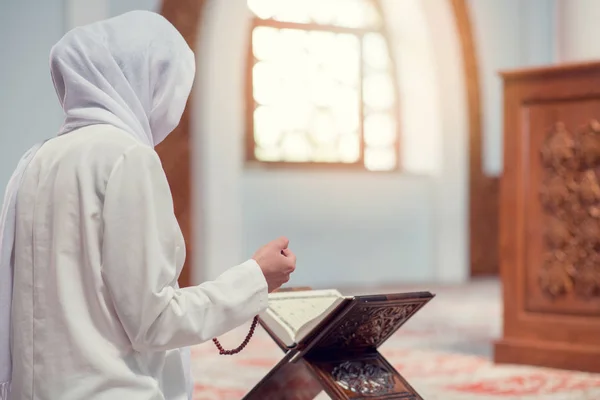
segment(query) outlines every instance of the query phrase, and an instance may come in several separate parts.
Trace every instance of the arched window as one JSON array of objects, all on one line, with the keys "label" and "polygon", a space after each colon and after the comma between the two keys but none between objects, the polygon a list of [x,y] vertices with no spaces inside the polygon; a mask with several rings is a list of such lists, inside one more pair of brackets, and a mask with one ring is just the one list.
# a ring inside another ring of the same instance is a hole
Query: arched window
[{"label": "arched window", "polygon": [[380,6],[376,0],[248,0],[248,6],[255,16],[252,31],[248,70],[248,109],[247,156],[249,160],[275,164],[288,163],[300,165],[343,165],[356,166],[372,171],[389,171],[399,168],[399,149],[398,96],[394,60],[390,53]]}]

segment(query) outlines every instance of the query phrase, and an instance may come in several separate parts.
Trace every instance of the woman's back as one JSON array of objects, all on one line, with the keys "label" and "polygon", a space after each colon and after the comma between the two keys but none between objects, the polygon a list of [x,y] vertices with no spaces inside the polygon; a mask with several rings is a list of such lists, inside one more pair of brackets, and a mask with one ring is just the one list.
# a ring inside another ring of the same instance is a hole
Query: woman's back
[{"label": "woman's back", "polygon": [[57,137],[30,149],[21,159],[10,180],[0,214],[0,400],[97,400],[108,399],[147,400],[156,399],[179,400],[191,398],[189,347],[209,340],[245,323],[268,307],[268,292],[286,283],[295,267],[295,257],[288,247],[288,240],[282,237],[263,246],[248,261],[228,269],[216,279],[193,287],[177,288],[177,281],[185,260],[185,244],[174,213],[170,189],[155,147],[178,125],[193,84],[196,58],[182,36],[165,18],[150,12],[136,11],[71,30],[51,49],[51,75],[66,118]]},{"label": "woman's back", "polygon": [[[97,125],[80,129],[46,142],[38,152],[25,172],[17,200],[17,222],[15,272],[12,327],[13,331],[13,372],[12,399],[162,399],[168,388],[158,387],[165,378],[177,388],[185,388],[183,369],[175,366],[170,377],[161,376],[165,364],[181,363],[179,350],[147,353],[135,351],[121,323],[103,273],[103,234],[105,214],[104,205],[107,186],[112,173],[124,155],[133,148],[145,147],[128,134],[108,125]],[[180,249],[179,262],[183,264],[184,254],[183,240],[171,208],[166,207],[164,219],[172,221],[171,234],[165,236]],[[126,242],[127,238],[118,238],[119,232],[110,232],[114,239]],[[184,391],[168,398],[187,398]],[[163,192],[170,202],[170,193],[166,184]],[[158,185],[165,178],[158,176]],[[153,152],[151,148],[141,150]]]}]

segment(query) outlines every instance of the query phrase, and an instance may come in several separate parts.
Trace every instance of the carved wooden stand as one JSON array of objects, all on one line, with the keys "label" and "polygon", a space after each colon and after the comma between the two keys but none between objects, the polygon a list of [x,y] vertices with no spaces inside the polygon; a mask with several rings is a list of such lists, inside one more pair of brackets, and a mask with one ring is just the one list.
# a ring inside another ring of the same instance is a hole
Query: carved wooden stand
[{"label": "carved wooden stand", "polygon": [[505,103],[504,168],[501,203],[501,267],[504,296],[504,337],[495,344],[495,361],[505,363],[517,363],[594,372],[600,372],[600,89],[600,62],[510,72],[503,74]]},{"label": "carved wooden stand", "polygon": [[312,400],[323,390],[333,399],[348,400],[380,400],[403,399],[418,400],[423,399],[376,349],[381,345],[434,296],[428,292],[402,294],[378,296],[359,296],[347,300],[315,329],[315,333],[308,337],[292,349],[287,349],[279,339],[263,325],[276,342],[286,353],[284,357],[244,398],[244,400]]}]

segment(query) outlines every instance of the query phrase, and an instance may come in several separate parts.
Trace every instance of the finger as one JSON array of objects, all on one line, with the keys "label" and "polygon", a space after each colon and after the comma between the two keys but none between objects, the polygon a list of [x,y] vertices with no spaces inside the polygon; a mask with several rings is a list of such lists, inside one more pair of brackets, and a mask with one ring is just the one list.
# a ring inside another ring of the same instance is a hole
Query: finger
[{"label": "finger", "polygon": [[296,256],[291,250],[287,249],[286,248],[284,256],[288,259],[289,263],[295,267],[296,261]]},{"label": "finger", "polygon": [[282,250],[281,254],[287,258],[294,262],[296,261],[296,255],[288,248],[283,250]]},{"label": "finger", "polygon": [[289,239],[288,239],[285,237],[281,237],[272,242],[281,250],[287,249],[287,248],[289,244]]},{"label": "finger", "polygon": [[294,262],[288,258],[286,258],[283,262],[284,271],[289,274],[293,273],[295,271],[296,267],[295,262]]}]

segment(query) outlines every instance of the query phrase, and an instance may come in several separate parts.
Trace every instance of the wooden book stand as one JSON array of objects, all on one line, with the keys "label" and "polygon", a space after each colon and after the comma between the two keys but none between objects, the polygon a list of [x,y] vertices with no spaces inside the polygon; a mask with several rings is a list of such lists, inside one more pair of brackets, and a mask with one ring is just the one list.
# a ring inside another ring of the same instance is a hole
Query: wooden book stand
[{"label": "wooden book stand", "polygon": [[419,400],[423,399],[378,351],[379,347],[435,295],[427,292],[401,294],[357,296],[346,300],[332,313],[304,340],[289,350],[261,321],[262,325],[279,346],[286,353],[284,357],[244,398],[244,400],[312,400],[323,390],[334,400],[381,400],[402,399]]}]

